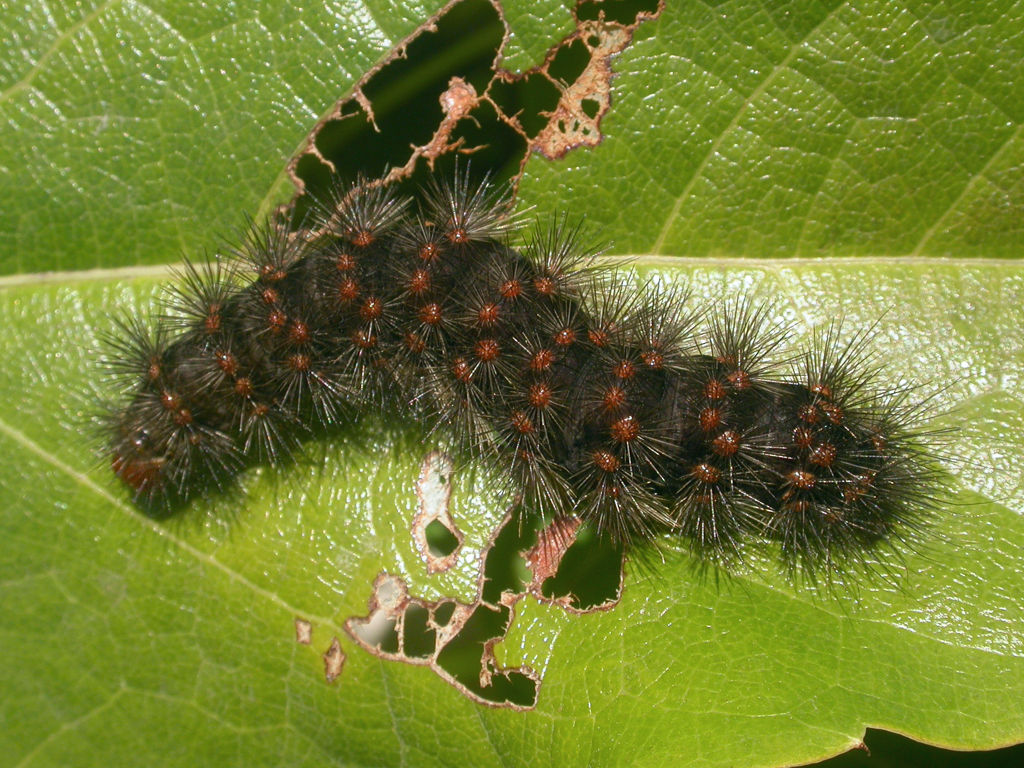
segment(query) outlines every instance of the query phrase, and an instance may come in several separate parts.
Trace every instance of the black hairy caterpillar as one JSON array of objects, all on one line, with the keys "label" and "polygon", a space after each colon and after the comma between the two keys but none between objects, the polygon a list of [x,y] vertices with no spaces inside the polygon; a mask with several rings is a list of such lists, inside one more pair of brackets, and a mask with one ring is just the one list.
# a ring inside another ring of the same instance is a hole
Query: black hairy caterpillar
[{"label": "black hairy caterpillar", "polygon": [[770,324],[771,308],[744,298],[690,310],[682,293],[647,286],[638,290],[593,265],[578,233],[564,218],[536,230],[522,249],[509,244],[518,223],[501,191],[457,172],[453,184],[430,183],[418,210],[389,189],[365,184],[339,188],[332,200],[318,205],[309,226],[254,225],[230,257],[185,267],[153,329],[128,319],[112,339],[107,365],[121,379],[127,396],[106,415],[111,467],[144,507],[166,510],[209,488],[223,487],[242,467],[255,462],[274,463],[292,456],[306,436],[330,427],[362,409],[399,407],[434,430],[445,430],[467,454],[500,465],[523,510],[549,517],[574,515],[627,547],[670,533],[684,537],[694,552],[711,560],[734,562],[749,539],[775,540],[786,568],[829,572],[860,561],[871,551],[914,540],[935,510],[940,483],[930,434],[920,424],[924,409],[898,387],[884,385],[867,349],[867,333],[843,344],[836,324],[818,334],[809,352],[773,364],[788,330]]}]

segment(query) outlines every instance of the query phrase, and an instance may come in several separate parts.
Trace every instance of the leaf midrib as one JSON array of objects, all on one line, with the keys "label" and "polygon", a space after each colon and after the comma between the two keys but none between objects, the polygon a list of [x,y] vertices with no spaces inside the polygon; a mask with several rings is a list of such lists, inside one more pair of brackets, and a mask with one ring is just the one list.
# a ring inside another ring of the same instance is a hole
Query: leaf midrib
[{"label": "leaf midrib", "polygon": [[[822,266],[826,264],[872,266],[916,266],[968,268],[1000,268],[1021,269],[1024,259],[887,255],[798,257],[767,258],[722,256],[717,257],[653,254],[613,254],[599,257],[600,263],[619,268],[627,268],[635,266],[692,269],[778,269],[788,267]],[[13,274],[0,277],[0,289],[60,283],[99,282],[153,278],[169,279],[184,263],[177,261],[162,264]]]}]

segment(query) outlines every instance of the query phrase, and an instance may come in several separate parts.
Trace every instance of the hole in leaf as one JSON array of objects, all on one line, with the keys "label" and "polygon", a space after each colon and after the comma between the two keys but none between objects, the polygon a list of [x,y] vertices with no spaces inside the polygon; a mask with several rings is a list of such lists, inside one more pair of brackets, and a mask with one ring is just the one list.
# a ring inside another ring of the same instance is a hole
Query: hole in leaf
[{"label": "hole in leaf", "polygon": [[403,649],[406,656],[412,658],[428,658],[434,653],[436,641],[436,631],[427,624],[431,614],[426,607],[412,602],[404,611],[403,628]]},{"label": "hole in leaf", "polygon": [[393,654],[398,652],[398,642],[397,623],[395,619],[387,617],[382,614],[378,614],[370,621],[364,625],[354,627],[353,631],[357,638],[368,646],[376,648],[385,653]]},{"label": "hole in leaf", "polygon": [[548,117],[540,113],[553,111],[557,105],[561,94],[558,88],[545,75],[533,73],[520,80],[511,80],[495,79],[489,94],[505,115],[514,116],[519,122],[526,134],[533,136],[547,125]]},{"label": "hole in leaf", "polygon": [[898,768],[917,766],[928,766],[932,768],[1007,768],[1024,765],[1024,744],[988,751],[962,752],[920,743],[901,735],[878,729],[869,728],[865,733],[863,749],[855,749],[827,760],[805,766],[806,768],[876,768],[883,766]]},{"label": "hole in leaf", "polygon": [[457,164],[464,168],[468,158],[474,169],[480,169],[479,173],[490,171],[492,179],[499,184],[511,179],[518,172],[527,148],[524,139],[511,126],[500,120],[493,106],[486,102],[482,102],[472,111],[472,116],[460,122],[450,138],[453,143],[462,140],[462,148],[473,151],[467,155],[450,152],[439,157],[435,162],[433,171],[423,162],[418,163],[412,178],[400,182],[398,188],[406,194],[413,195],[432,178],[451,178]]},{"label": "hole in leaf", "polygon": [[575,82],[583,73],[592,58],[590,52],[580,39],[560,48],[551,62],[547,70],[550,77],[557,81],[561,80],[566,86]]},{"label": "hole in leaf", "polygon": [[577,9],[576,16],[580,21],[597,20],[603,11],[605,21],[627,25],[634,24],[640,14],[655,14],[658,9],[658,0],[590,0],[580,4]]},{"label": "hole in leaf", "polygon": [[438,557],[446,557],[455,552],[459,545],[459,539],[444,524],[437,520],[434,520],[427,525],[425,531],[427,542],[431,555]]},{"label": "hole in leaf", "polygon": [[555,576],[545,580],[542,586],[542,594],[549,599],[569,598],[571,607],[581,611],[611,604],[618,599],[621,587],[623,550],[598,536],[591,525],[580,527],[573,544],[565,552]]},{"label": "hole in leaf", "polygon": [[434,610],[433,615],[434,623],[438,626],[446,626],[450,621],[454,613],[456,605],[453,601],[446,601],[439,604]]},{"label": "hole in leaf", "polygon": [[[408,43],[404,57],[395,57],[364,83],[361,90],[372,111],[372,122],[354,97],[344,104],[339,116],[322,124],[315,133],[314,146],[317,153],[333,165],[338,179],[354,179],[361,174],[379,177],[389,168],[404,166],[409,159],[412,146],[423,146],[430,142],[444,115],[439,99],[446,91],[452,78],[460,77],[482,95],[493,76],[493,64],[503,39],[504,27],[494,6],[485,0],[463,0],[436,21],[436,29],[417,36]],[[293,173],[305,186],[305,193],[296,200],[296,211],[300,216],[308,210],[311,199],[328,197],[332,181],[330,169],[313,153],[306,153],[294,166]],[[520,138],[516,167],[526,149]],[[507,157],[499,163],[482,167],[504,167]]]},{"label": "hole in leaf", "polygon": [[533,707],[536,701],[537,682],[533,677],[519,670],[496,670],[489,642],[504,637],[511,617],[510,609],[503,607],[495,608],[481,605],[476,608],[456,637],[438,654],[437,662],[443,669],[469,691],[486,701],[522,707]]},{"label": "hole in leaf", "polygon": [[484,584],[481,597],[482,602],[499,605],[503,591],[518,594],[523,592],[532,575],[522,553],[528,550],[536,541],[539,524],[536,520],[512,520],[502,528],[486,557],[484,564]]}]

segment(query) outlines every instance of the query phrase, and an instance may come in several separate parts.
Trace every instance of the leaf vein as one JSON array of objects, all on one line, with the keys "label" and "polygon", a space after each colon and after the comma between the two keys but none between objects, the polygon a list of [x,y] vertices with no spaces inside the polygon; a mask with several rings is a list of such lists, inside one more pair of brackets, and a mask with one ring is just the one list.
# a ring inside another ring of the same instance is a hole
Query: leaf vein
[{"label": "leaf vein", "polygon": [[847,3],[844,2],[831,10],[802,38],[791,46],[787,54],[779,63],[775,65],[745,99],[729,123],[719,134],[712,143],[701,162],[690,177],[681,193],[676,199],[668,216],[651,249],[652,253],[660,253],[671,227],[679,215],[683,203],[690,194],[694,186],[722,145],[725,139],[737,126],[752,104],[761,96],[778,73],[786,69],[806,42]]}]

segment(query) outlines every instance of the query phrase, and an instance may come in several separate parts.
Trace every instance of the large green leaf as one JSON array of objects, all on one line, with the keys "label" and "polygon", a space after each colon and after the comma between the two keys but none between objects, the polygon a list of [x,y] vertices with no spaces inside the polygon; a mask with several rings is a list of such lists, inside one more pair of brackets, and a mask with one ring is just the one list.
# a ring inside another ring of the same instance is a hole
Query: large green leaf
[{"label": "large green leaf", "polygon": [[[762,3],[674,4],[620,57],[604,144],[556,163],[532,159],[521,195],[545,211],[572,205],[607,227],[616,253],[707,254],[716,258],[639,257],[639,265],[670,280],[691,279],[698,296],[719,297],[753,285],[797,325],[797,337],[840,313],[852,329],[879,321],[876,345],[892,374],[934,393],[936,424],[957,427],[947,464],[954,488],[929,552],[909,557],[899,588],[871,583],[833,595],[791,585],[771,570],[701,581],[683,552],[644,572],[629,567],[622,602],[612,610],[579,616],[527,598],[496,653],[503,665],[529,664],[544,676],[536,710],[520,712],[475,704],[426,668],[383,661],[355,646],[341,626],[363,614],[379,571],[401,575],[416,596],[473,598],[481,550],[505,512],[486,476],[458,473],[452,511],[467,538],[455,569],[430,576],[410,536],[414,481],[430,442],[401,425],[370,423],[290,471],[253,471],[242,493],[196,505],[170,524],[141,517],[94,454],[88,428],[97,334],[110,328],[112,307],[149,308],[159,281],[135,272],[9,278],[0,295],[1,366],[0,571],[4,602],[0,751],[14,764],[296,764],[780,765],[816,759],[849,748],[870,724],[961,749],[982,749],[1024,739],[1024,493],[1022,478],[1024,273],[1014,260],[898,259],[900,255],[1017,256],[1021,238],[1020,136],[1022,4],[788,3],[774,13]],[[353,3],[301,11],[282,2],[217,9],[106,4],[54,19],[60,8],[4,9],[3,108],[7,130],[0,141],[1,258],[9,272],[170,261],[251,210],[287,197],[280,170],[317,117],[427,12],[419,7]],[[517,7],[516,67],[564,33],[564,9]],[[336,635],[349,658],[339,680],[327,685],[321,657]],[[722,255],[853,255],[858,259],[763,261],[718,258]],[[313,623],[312,645],[295,643],[295,618]]]}]

